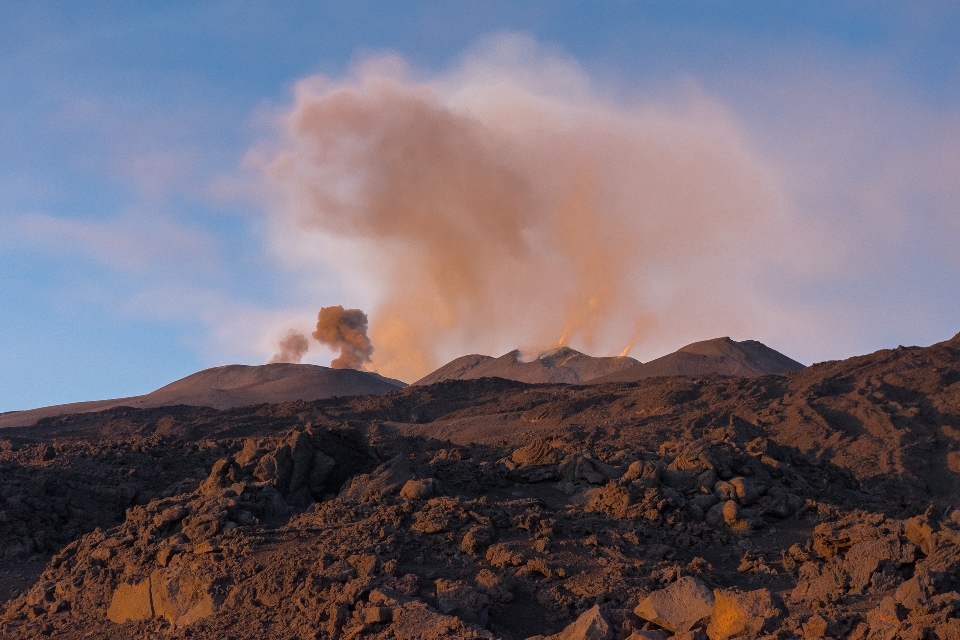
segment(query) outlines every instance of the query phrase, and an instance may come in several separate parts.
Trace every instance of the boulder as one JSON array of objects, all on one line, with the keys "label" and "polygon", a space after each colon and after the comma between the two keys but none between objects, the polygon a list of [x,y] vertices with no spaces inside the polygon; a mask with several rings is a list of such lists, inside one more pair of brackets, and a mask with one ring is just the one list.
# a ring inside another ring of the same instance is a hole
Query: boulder
[{"label": "boulder", "polygon": [[889,596],[882,599],[878,606],[866,614],[866,621],[869,626],[871,639],[884,640],[891,640],[897,637],[901,627],[902,617],[898,609],[898,605],[895,599]]},{"label": "boulder", "polygon": [[731,527],[735,527],[739,520],[739,509],[737,503],[732,500],[728,500],[724,503],[722,511],[724,522]]},{"label": "boulder", "polygon": [[412,479],[407,481],[400,490],[399,497],[410,500],[424,500],[433,496],[435,492],[435,487],[436,481],[432,478],[426,479]]},{"label": "boulder", "polygon": [[659,485],[662,475],[662,465],[651,461],[637,461],[630,464],[627,470],[621,478],[621,480],[628,483],[633,482],[639,482],[640,485],[648,487],[654,487]]},{"label": "boulder", "polygon": [[728,482],[735,489],[736,498],[741,505],[748,506],[756,502],[759,497],[765,493],[767,489],[766,485],[762,483],[742,477],[735,477]]},{"label": "boulder", "polygon": [[150,619],[154,614],[151,598],[151,586],[149,578],[135,584],[121,583],[114,592],[110,605],[107,611],[107,618],[114,623],[121,623],[129,621],[138,621]]},{"label": "boulder", "polygon": [[718,499],[714,493],[704,493],[695,496],[689,501],[693,504],[699,507],[705,512],[709,511],[712,507],[718,503]]},{"label": "boulder", "polygon": [[154,571],[149,578],[154,615],[165,617],[169,623],[175,626],[183,626],[213,615],[216,609],[215,603],[206,586],[188,570],[172,570],[168,568]]},{"label": "boulder", "polygon": [[557,473],[560,480],[569,483],[585,482],[589,484],[601,485],[607,482],[621,477],[619,470],[601,461],[581,455],[575,455],[567,458],[560,464]]},{"label": "boulder", "polygon": [[714,607],[714,595],[707,586],[694,577],[684,577],[669,586],[649,595],[635,608],[634,613],[639,617],[654,623],[674,633],[689,630],[701,620],[711,615]]},{"label": "boulder", "polygon": [[313,452],[313,458],[307,480],[307,486],[312,496],[316,499],[320,499],[325,492],[326,482],[333,471],[336,465],[335,459],[327,455],[323,451],[317,450]]},{"label": "boulder", "polygon": [[707,628],[707,634],[711,640],[724,640],[736,636],[756,637],[768,634],[779,627],[786,612],[781,600],[767,588],[746,592],[734,590],[714,590],[715,604],[711,620]]},{"label": "boulder", "polygon": [[716,483],[714,487],[714,491],[717,497],[721,501],[727,501],[736,499],[737,495],[735,486],[730,482],[721,480]]},{"label": "boulder", "polygon": [[612,637],[610,626],[601,613],[598,604],[585,612],[558,634],[547,636],[545,640],[607,640]]},{"label": "boulder", "polygon": [[288,490],[293,470],[293,460],[291,454],[291,449],[289,445],[284,445],[275,451],[262,457],[254,470],[254,475],[259,481],[270,482],[282,494]]},{"label": "boulder", "polygon": [[435,583],[436,587],[438,608],[441,613],[455,615],[468,622],[478,623],[482,626],[486,626],[488,620],[489,598],[461,581],[455,581],[439,579]]},{"label": "boulder", "polygon": [[400,489],[408,480],[413,479],[413,474],[408,461],[404,456],[398,455],[385,463],[378,466],[372,473],[358,475],[342,490],[340,495],[345,498],[355,500],[394,493]]},{"label": "boulder", "polygon": [[392,610],[388,607],[375,607],[367,607],[361,610],[361,620],[366,624],[382,624],[390,622],[392,619]]},{"label": "boulder", "polygon": [[705,519],[708,524],[713,527],[718,527],[724,523],[724,512],[725,502],[718,502],[706,510]]},{"label": "boulder", "polygon": [[552,464],[556,464],[562,461],[565,455],[561,447],[554,447],[552,443],[541,438],[536,438],[528,444],[516,450],[511,454],[510,459],[512,462],[520,466]]},{"label": "boulder", "polygon": [[236,474],[230,472],[234,471],[235,464],[232,458],[228,457],[219,459],[213,466],[209,475],[201,484],[199,488],[202,495],[212,495],[225,488],[230,486],[234,483]]},{"label": "boulder", "polygon": [[298,430],[287,439],[287,445],[290,449],[291,469],[288,492],[295,492],[307,485],[313,456],[313,450],[308,434]]},{"label": "boulder", "polygon": [[557,478],[558,469],[558,465],[554,464],[545,464],[543,465],[532,465],[524,466],[508,471],[507,477],[514,482],[527,483],[534,483],[553,480]]}]

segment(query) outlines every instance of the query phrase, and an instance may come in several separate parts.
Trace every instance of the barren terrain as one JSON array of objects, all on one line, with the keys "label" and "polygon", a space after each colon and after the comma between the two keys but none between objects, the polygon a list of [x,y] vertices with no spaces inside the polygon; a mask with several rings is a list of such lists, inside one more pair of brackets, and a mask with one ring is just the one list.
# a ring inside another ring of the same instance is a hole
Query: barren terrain
[{"label": "barren terrain", "polygon": [[220,409],[264,403],[274,403],[292,400],[314,400],[339,396],[376,395],[403,388],[405,383],[369,372],[301,364],[276,363],[259,366],[230,365],[206,369],[164,386],[148,394],[123,398],[82,402],[0,414],[0,428],[31,425],[40,419],[74,413],[102,411],[116,407],[150,408],[175,405],[206,406]]},{"label": "barren terrain", "polygon": [[532,384],[493,378],[448,381],[380,395],[222,409],[177,406],[140,409],[127,407],[41,419],[34,426],[0,431],[0,588],[4,589],[0,628],[3,638],[423,638],[478,637],[518,639],[555,634],[560,638],[960,638],[960,335],[930,348],[902,347],[781,375],[665,377],[592,385]]}]

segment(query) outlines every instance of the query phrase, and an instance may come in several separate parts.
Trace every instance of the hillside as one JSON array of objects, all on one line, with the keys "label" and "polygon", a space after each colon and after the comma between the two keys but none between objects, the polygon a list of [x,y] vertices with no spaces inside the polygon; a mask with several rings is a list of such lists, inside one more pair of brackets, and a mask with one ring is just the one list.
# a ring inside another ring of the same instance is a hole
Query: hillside
[{"label": "hillside", "polygon": [[309,401],[338,396],[351,396],[386,393],[406,387],[405,383],[372,373],[348,369],[334,369],[313,365],[280,363],[255,366],[230,365],[206,369],[181,379],[145,395],[116,399],[76,403],[0,414],[0,428],[16,426],[28,426],[43,418],[76,413],[101,411],[115,407],[148,408],[181,404],[222,409],[239,406],[302,400]]}]

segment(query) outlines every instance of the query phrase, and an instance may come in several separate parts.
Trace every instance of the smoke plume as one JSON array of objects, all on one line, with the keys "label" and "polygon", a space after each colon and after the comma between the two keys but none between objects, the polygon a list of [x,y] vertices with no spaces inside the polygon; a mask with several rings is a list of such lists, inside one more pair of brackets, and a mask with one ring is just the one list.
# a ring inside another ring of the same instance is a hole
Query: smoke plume
[{"label": "smoke plume", "polygon": [[346,368],[363,370],[365,364],[370,362],[373,348],[367,335],[368,319],[365,313],[359,309],[344,309],[341,305],[320,308],[316,329],[311,335],[321,343],[341,352],[331,363],[331,367],[337,369]]},{"label": "smoke plume", "polygon": [[309,349],[309,343],[307,337],[301,332],[291,329],[279,343],[279,351],[270,359],[269,363],[300,363],[303,357]]},{"label": "smoke plume", "polygon": [[[568,344],[602,355],[630,351],[623,346],[648,337],[734,335],[756,306],[753,282],[776,245],[766,233],[781,210],[779,194],[727,112],[698,93],[666,106],[604,98],[575,63],[540,48],[521,35],[489,40],[451,72],[431,79],[418,78],[395,55],[369,59],[345,79],[309,78],[297,84],[293,103],[282,119],[282,140],[250,157],[264,171],[278,198],[273,213],[274,244],[287,258],[334,269],[374,305],[371,336],[377,348],[373,369],[412,382],[453,356]],[[363,332],[319,329],[317,339],[343,347],[340,367],[370,362],[370,344]]]}]

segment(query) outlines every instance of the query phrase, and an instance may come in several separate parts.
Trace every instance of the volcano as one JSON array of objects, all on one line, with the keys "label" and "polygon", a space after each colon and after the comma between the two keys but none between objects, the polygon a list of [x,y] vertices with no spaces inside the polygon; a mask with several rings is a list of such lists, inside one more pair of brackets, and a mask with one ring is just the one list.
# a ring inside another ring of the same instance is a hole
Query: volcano
[{"label": "volcano", "polygon": [[122,406],[145,408],[178,405],[203,406],[217,409],[298,400],[310,401],[339,396],[377,395],[405,388],[405,383],[373,373],[351,369],[332,369],[327,367],[304,364],[276,363],[256,366],[228,365],[206,369],[183,378],[145,395],[122,398],[66,404],[0,414],[0,428],[31,425],[43,418],[67,414],[94,412]]},{"label": "volcano", "polygon": [[652,377],[671,376],[697,376],[713,374],[748,377],[772,374],[782,374],[802,370],[804,365],[755,340],[735,341],[728,337],[714,339],[692,343],[672,353],[645,363],[639,363],[629,368],[591,379],[590,383],[630,382]]},{"label": "volcano", "polygon": [[460,357],[413,383],[415,385],[428,385],[447,380],[462,380],[495,377],[529,383],[556,383],[579,384],[601,376],[612,375],[640,364],[637,360],[626,356],[610,357],[592,357],[568,347],[562,347],[542,353],[532,361],[524,361],[518,349],[497,358],[474,354]]}]

